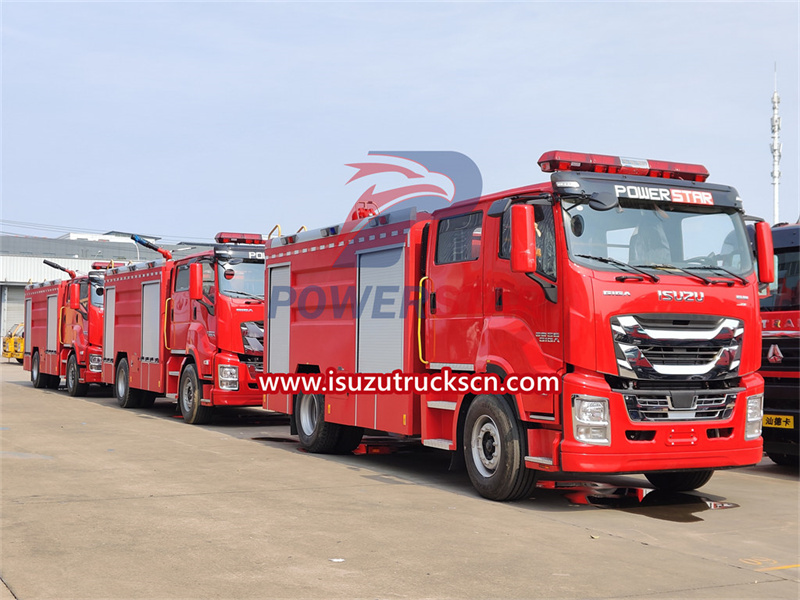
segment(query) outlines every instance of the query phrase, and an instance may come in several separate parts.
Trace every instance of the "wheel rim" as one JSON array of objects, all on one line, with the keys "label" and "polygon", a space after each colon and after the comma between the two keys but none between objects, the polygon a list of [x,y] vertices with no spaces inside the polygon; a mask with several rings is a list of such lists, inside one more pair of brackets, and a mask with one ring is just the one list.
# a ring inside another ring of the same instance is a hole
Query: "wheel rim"
[{"label": "wheel rim", "polygon": [[126,376],[126,372],[123,368],[118,371],[117,383],[116,385],[118,398],[122,399],[125,396],[127,387]]},{"label": "wheel rim", "polygon": [[186,414],[190,413],[194,404],[194,399],[195,387],[191,377],[185,377],[184,384],[182,390],[182,403]]},{"label": "wheel rim", "polygon": [[489,416],[483,415],[476,420],[472,428],[471,443],[472,462],[480,474],[484,477],[491,477],[496,471],[502,454],[499,430],[495,422]]},{"label": "wheel rim", "polygon": [[305,435],[311,435],[316,429],[319,418],[319,408],[316,396],[312,395],[303,395],[300,401],[299,420],[301,429]]},{"label": "wheel rim", "polygon": [[71,360],[68,364],[67,374],[66,381],[68,390],[72,391],[75,385],[76,376],[75,375],[75,362]]},{"label": "wheel rim", "polygon": [[39,356],[40,355],[36,354],[33,359],[32,370],[32,376],[35,381],[39,378]]}]

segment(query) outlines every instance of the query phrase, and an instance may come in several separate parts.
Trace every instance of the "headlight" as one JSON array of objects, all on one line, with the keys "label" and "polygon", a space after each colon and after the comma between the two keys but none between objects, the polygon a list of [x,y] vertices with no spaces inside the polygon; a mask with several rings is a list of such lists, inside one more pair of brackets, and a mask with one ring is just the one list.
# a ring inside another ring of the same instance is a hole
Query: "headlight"
[{"label": "headlight", "polygon": [[102,369],[102,356],[94,354],[89,354],[89,370],[92,372],[100,372]]},{"label": "headlight", "polygon": [[576,440],[585,443],[599,445],[610,445],[610,424],[608,400],[607,398],[576,394],[572,396],[573,431]]},{"label": "headlight", "polygon": [[238,366],[232,365],[218,365],[218,372],[219,388],[223,390],[235,391],[239,389],[239,379]]},{"label": "headlight", "polygon": [[745,440],[752,440],[758,438],[762,432],[763,408],[763,393],[747,397],[747,419],[745,431]]}]

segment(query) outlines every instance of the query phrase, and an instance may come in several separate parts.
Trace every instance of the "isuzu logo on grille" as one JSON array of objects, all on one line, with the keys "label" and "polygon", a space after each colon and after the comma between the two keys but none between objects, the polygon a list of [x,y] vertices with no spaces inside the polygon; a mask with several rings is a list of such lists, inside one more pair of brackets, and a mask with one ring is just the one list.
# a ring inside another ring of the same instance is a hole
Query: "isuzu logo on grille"
[{"label": "isuzu logo on grille", "polygon": [[658,299],[666,301],[685,301],[702,302],[704,299],[704,292],[694,291],[663,290],[662,290],[658,290]]}]

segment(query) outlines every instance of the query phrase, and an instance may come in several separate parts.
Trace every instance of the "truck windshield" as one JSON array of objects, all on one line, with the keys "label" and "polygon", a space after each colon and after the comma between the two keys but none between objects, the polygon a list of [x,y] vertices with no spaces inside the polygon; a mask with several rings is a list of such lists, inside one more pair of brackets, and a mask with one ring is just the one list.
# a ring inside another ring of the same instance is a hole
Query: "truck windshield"
[{"label": "truck windshield", "polygon": [[659,203],[621,198],[618,208],[605,211],[592,210],[587,204],[572,203],[566,198],[563,202],[565,230],[571,259],[576,263],[595,269],[612,270],[626,270],[620,263],[647,269],[673,269],[674,273],[689,277],[738,277],[751,273],[753,268],[749,243],[741,216],[733,209]]},{"label": "truck windshield", "polygon": [[770,296],[761,299],[761,310],[766,312],[800,310],[800,249],[794,248],[776,248],[775,252],[778,264],[776,272],[775,282],[770,287]]},{"label": "truck windshield", "polygon": [[222,295],[237,298],[246,298],[263,300],[265,267],[263,262],[251,261],[239,261],[234,259],[230,262],[218,262],[218,274],[219,290]]}]

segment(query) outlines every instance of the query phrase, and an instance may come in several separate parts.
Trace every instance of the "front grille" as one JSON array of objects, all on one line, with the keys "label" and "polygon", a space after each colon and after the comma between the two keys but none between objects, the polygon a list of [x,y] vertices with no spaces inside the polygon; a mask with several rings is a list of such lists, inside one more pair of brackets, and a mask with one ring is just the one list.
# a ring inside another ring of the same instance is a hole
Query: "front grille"
[{"label": "front grille", "polygon": [[658,380],[673,379],[710,380],[733,377],[738,374],[744,328],[741,320],[709,315],[651,314],[613,316],[610,321],[614,342],[619,376],[630,379],[651,379]]},{"label": "front grille", "polygon": [[613,390],[623,395],[630,420],[638,422],[669,421],[699,421],[722,420],[730,417],[734,409],[737,394],[712,391],[680,392],[667,390],[660,391],[632,393],[624,390]]},{"label": "front grille", "polygon": [[697,346],[687,347],[655,346],[645,346],[640,349],[651,364],[666,365],[703,365],[715,360],[719,352],[718,348]]}]

